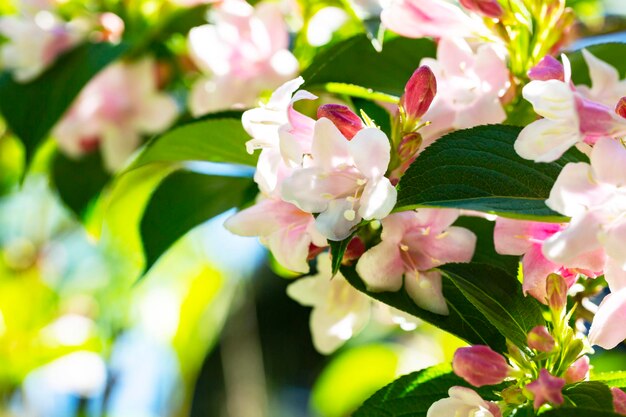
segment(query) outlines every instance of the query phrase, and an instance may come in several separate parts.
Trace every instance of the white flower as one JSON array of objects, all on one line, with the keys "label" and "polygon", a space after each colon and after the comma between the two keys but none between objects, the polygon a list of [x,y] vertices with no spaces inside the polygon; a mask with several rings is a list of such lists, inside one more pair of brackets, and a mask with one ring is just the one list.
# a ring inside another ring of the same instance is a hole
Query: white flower
[{"label": "white flower", "polygon": [[498,407],[493,403],[483,400],[474,390],[464,387],[456,386],[450,388],[448,392],[449,397],[439,400],[432,404],[427,413],[427,417],[501,417],[501,413]]},{"label": "white flower", "polygon": [[319,231],[330,240],[343,240],[349,236],[353,227],[363,220],[381,219],[389,214],[396,202],[397,191],[385,175],[390,159],[390,146],[388,138],[381,130],[374,128],[366,128],[359,131],[349,142],[329,119],[321,118],[315,124],[311,154],[312,160],[303,168],[295,170],[282,184],[282,196],[285,201],[291,202],[304,211],[311,213],[319,213],[316,219],[316,224]]},{"label": "white flower", "polygon": [[365,327],[369,320],[371,308],[371,301],[369,297],[352,287],[340,273],[332,277],[330,256],[326,253],[317,257],[318,274],[300,279],[288,286],[287,292],[290,297],[303,305],[313,307],[310,319],[310,325],[314,344],[319,353],[330,354]]}]

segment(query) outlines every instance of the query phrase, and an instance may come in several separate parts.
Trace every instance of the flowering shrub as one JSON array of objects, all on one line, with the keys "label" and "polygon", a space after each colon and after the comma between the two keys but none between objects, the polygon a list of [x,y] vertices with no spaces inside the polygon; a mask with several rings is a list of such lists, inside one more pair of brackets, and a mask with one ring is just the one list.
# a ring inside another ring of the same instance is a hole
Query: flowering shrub
[{"label": "flowering shrub", "polygon": [[[223,226],[235,235],[257,237],[278,264],[298,276],[286,292],[299,303],[311,307],[312,342],[321,353],[330,354],[362,330],[376,308],[384,307],[396,323],[424,321],[456,336],[469,345],[456,351],[452,362],[403,376],[367,400],[354,416],[607,416],[626,415],[626,376],[595,372],[589,362],[595,347],[612,350],[626,339],[626,90],[624,44],[599,44],[579,51],[574,44],[576,13],[561,0],[391,0],[380,10],[365,2],[329,24],[326,45],[310,42],[312,16],[328,4],[260,1],[253,6],[242,0],[207,2],[160,1],[158,13],[124,6],[86,10],[52,2],[22,2],[12,15],[0,18],[2,73],[0,80],[0,109],[10,132],[21,140],[26,170],[48,170],[61,198],[90,228],[106,229],[106,215],[117,186],[131,176],[152,169],[158,177],[141,207],[137,227],[145,261],[138,276],[150,269],[170,246],[192,228],[235,207]],[[127,185],[126,193],[145,192],[144,184]],[[375,34],[364,21],[383,23]]]}]

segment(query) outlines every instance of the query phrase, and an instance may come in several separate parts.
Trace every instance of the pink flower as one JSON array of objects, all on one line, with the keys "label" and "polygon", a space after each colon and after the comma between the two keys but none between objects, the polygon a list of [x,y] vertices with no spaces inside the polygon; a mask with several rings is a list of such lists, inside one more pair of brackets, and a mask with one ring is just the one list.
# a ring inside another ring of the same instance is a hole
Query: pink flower
[{"label": "pink flower", "polygon": [[545,81],[552,80],[565,81],[564,67],[558,60],[548,54],[535,66],[529,70],[528,75],[531,80]]},{"label": "pink flower", "polygon": [[555,345],[555,340],[549,332],[545,326],[536,326],[528,333],[527,338],[527,343],[530,348],[537,350],[541,352],[550,352],[554,349]]},{"label": "pink flower", "polygon": [[461,377],[474,386],[479,387],[486,385],[493,385],[501,383],[508,375],[511,368],[504,357],[492,350],[489,346],[481,345],[476,345],[457,349],[454,355],[452,366],[455,374]]},{"label": "pink flower", "polygon": [[132,64],[119,63],[109,66],[88,83],[64,117],[55,128],[53,133],[61,149],[70,156],[77,157],[100,146],[106,167],[110,170],[115,170],[121,167],[141,142],[141,134],[154,134],[164,130],[172,124],[177,115],[177,107],[173,98],[157,90],[156,74],[153,61],[147,58]]},{"label": "pink flower", "polygon": [[577,90],[586,98],[611,108],[619,101],[621,97],[626,96],[626,80],[620,80],[620,75],[616,68],[596,57],[588,51],[583,49],[582,53],[588,67],[592,86],[591,88],[585,85],[580,85],[576,86]]},{"label": "pink flower", "polygon": [[605,349],[612,349],[626,339],[626,329],[624,325],[626,318],[626,288],[622,288],[606,296],[602,301],[594,317],[589,333],[589,340],[592,345],[598,345]]},{"label": "pink flower", "polygon": [[381,19],[384,25],[393,31],[403,36],[411,38],[431,37],[438,38],[469,38],[490,37],[490,34],[480,19],[475,19],[464,13],[462,9],[443,0],[392,0],[389,6],[385,7],[381,14]]},{"label": "pink flower", "polygon": [[494,233],[495,248],[498,253],[504,255],[523,255],[522,262],[523,278],[523,289],[525,294],[529,293],[542,303],[546,303],[546,279],[550,273],[558,273],[567,278],[570,286],[580,271],[589,276],[595,277],[598,271],[602,271],[604,263],[604,255],[602,251],[595,250],[572,259],[568,265],[555,263],[544,256],[543,251],[543,245],[546,240],[566,227],[564,224],[547,223],[497,218]]},{"label": "pink flower", "polygon": [[368,250],[357,263],[357,271],[370,291],[398,291],[403,286],[403,276],[406,290],[416,304],[420,307],[438,314],[448,315],[448,308],[441,287],[441,272],[430,270],[446,263],[459,262],[469,262],[473,255],[477,237],[468,229],[452,226],[459,214],[458,210],[438,209],[419,209],[419,210],[392,214],[382,220],[381,243]]},{"label": "pink flower", "polygon": [[542,405],[548,403],[558,405],[562,404],[564,400],[562,393],[562,390],[565,384],[565,380],[551,375],[546,369],[541,369],[539,377],[533,382],[527,385],[526,387],[534,396],[533,407],[534,405],[535,410],[539,409]]},{"label": "pink flower", "polygon": [[501,417],[501,412],[496,404],[482,399],[475,391],[464,387],[456,386],[450,388],[448,392],[449,397],[437,401],[433,403],[427,412],[427,417]]},{"label": "pink flower", "polygon": [[314,217],[309,213],[305,213],[292,204],[273,198],[267,198],[260,201],[254,205],[239,212],[225,221],[225,227],[233,233],[242,236],[259,237],[262,243],[268,247],[278,262],[285,267],[296,272],[305,273],[309,272],[309,266],[307,261],[310,245],[321,247],[327,246],[326,239],[316,230]]},{"label": "pink flower", "polygon": [[350,141],[358,132],[365,127],[361,119],[347,106],[338,104],[327,104],[319,107],[317,113],[318,119],[324,117],[332,121],[342,134]]},{"label": "pink flower", "polygon": [[76,24],[63,22],[59,17],[48,11],[43,10],[30,17],[5,16],[0,18],[0,34],[9,39],[0,46],[0,56],[3,67],[13,71],[14,78],[19,82],[26,82],[31,81],[37,77],[54,62],[59,55],[70,49],[80,41],[84,34],[82,30]]},{"label": "pink flower", "polygon": [[500,123],[506,119],[506,115],[499,99],[509,87],[509,74],[504,58],[498,51],[495,45],[481,44],[475,52],[464,39],[445,39],[439,42],[436,59],[426,58],[422,60],[420,65],[426,65],[431,69],[437,81],[437,94],[422,120],[432,122],[429,126],[424,127],[420,131],[424,139],[423,149],[440,136],[452,130],[468,128],[483,124]]},{"label": "pink flower", "polygon": [[234,107],[249,107],[255,103],[260,93],[267,90],[272,90],[295,75],[298,68],[297,60],[288,50],[288,32],[279,7],[276,3],[261,3],[254,8],[242,0],[225,0],[214,8],[215,23],[194,28],[189,32],[189,47],[192,58],[198,67],[209,76],[201,78],[194,84],[190,96],[190,107],[193,114],[197,116],[218,110]]},{"label": "pink flower", "polygon": [[470,11],[492,18],[500,18],[504,11],[497,0],[460,0],[461,5]]},{"label": "pink flower", "polygon": [[437,93],[437,82],[435,76],[432,71],[428,66],[422,65],[415,71],[407,83],[404,90],[404,94],[401,98],[400,105],[409,123],[417,121],[426,113]]},{"label": "pink flower", "polygon": [[303,305],[313,307],[310,319],[310,326],[314,344],[319,353],[330,354],[352,337],[362,330],[369,321],[372,305],[372,301],[369,297],[352,287],[340,273],[332,277],[330,257],[325,252],[317,258],[318,273],[310,277],[301,278],[288,286],[287,292],[290,297]]},{"label": "pink flower", "polygon": [[588,378],[589,374],[590,362],[588,356],[582,356],[571,365],[568,369],[565,374],[565,379],[568,384],[570,384],[582,381]]},{"label": "pink flower", "polygon": [[321,118],[315,124],[310,159],[305,167],[297,169],[282,182],[282,198],[294,204],[304,211],[311,213],[319,213],[316,219],[316,224],[319,231],[330,240],[342,240],[349,236],[353,228],[363,219],[367,220],[380,219],[388,215],[396,203],[397,192],[385,175],[390,159],[390,144],[385,134],[377,128],[366,128],[361,130],[349,141],[329,119]]},{"label": "pink flower", "polygon": [[616,413],[622,415],[626,415],[626,393],[619,388],[615,387],[611,387],[611,391],[613,398],[613,406]]}]

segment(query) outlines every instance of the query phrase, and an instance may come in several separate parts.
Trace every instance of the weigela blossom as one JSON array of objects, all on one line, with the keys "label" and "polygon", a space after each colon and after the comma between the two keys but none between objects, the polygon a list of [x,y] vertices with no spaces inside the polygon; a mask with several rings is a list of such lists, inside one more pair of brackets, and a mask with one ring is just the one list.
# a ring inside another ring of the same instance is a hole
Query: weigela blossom
[{"label": "weigela blossom", "polygon": [[590,361],[588,356],[583,356],[575,361],[568,369],[565,374],[566,383],[570,384],[582,381],[588,379],[589,375],[590,365]]},{"label": "weigela blossom", "polygon": [[616,79],[606,79],[607,64],[600,61],[586,51],[585,56],[589,64],[590,74],[594,84],[593,89],[583,86],[574,87],[571,81],[571,69],[568,59],[563,55],[563,79],[533,80],[523,88],[523,97],[532,104],[535,112],[544,118],[530,124],[523,129],[515,143],[515,150],[521,157],[539,162],[551,162],[561,157],[568,149],[577,144],[586,143],[592,145],[601,137],[618,137],[626,134],[626,121],[615,113],[614,109],[620,97],[606,92],[605,84],[609,84],[609,88],[619,92],[617,75],[613,74]]},{"label": "weigela blossom", "polygon": [[392,214],[382,220],[381,242],[367,251],[358,262],[356,269],[370,291],[398,291],[404,285],[407,292],[419,307],[446,316],[449,312],[442,290],[441,272],[431,270],[446,263],[471,261],[475,247],[476,237],[470,230],[452,225],[459,216],[459,210],[443,209],[419,209],[419,210]]},{"label": "weigela blossom", "polygon": [[475,52],[465,40],[458,38],[454,39],[442,39],[439,43],[437,51],[437,59],[425,58],[419,64],[428,66],[434,74],[437,81],[437,94],[422,120],[431,122],[419,132],[424,138],[423,148],[427,146],[440,136],[453,130],[463,129],[485,124],[501,123],[507,118],[500,100],[509,85],[509,74],[503,55],[494,44],[480,44]]},{"label": "weigela blossom", "polygon": [[626,393],[617,387],[611,387],[611,391],[613,398],[613,407],[615,412],[621,415],[626,415]]},{"label": "weigela blossom", "polygon": [[390,160],[390,143],[385,133],[376,128],[366,128],[359,131],[351,140],[347,139],[329,119],[323,118],[315,122],[311,152],[311,159],[306,167],[295,170],[282,184],[282,198],[309,213],[319,213],[316,219],[316,224],[319,231],[330,240],[342,240],[348,237],[355,226],[362,220],[382,219],[389,214],[396,202],[397,190],[385,176]]},{"label": "weigela blossom", "polygon": [[372,301],[368,296],[352,287],[340,273],[332,277],[331,261],[327,252],[317,257],[318,274],[308,277],[304,277],[289,285],[287,292],[290,297],[303,305],[313,307],[310,319],[310,326],[314,344],[317,350],[324,354],[330,354],[344,343],[363,329],[368,322],[371,315]]},{"label": "weigela blossom", "polygon": [[309,213],[303,212],[294,205],[276,198],[263,198],[254,205],[239,212],[225,221],[224,226],[233,233],[241,236],[260,237],[261,243],[268,247],[279,263],[286,268],[296,272],[309,273],[308,259],[310,246],[327,247],[326,239],[315,229],[315,218]]},{"label": "weigela blossom", "polygon": [[541,369],[539,377],[534,381],[526,386],[526,389],[534,395],[533,405],[536,411],[544,404],[548,403],[558,405],[562,404],[564,401],[562,390],[565,384],[565,380],[551,375],[546,369]]},{"label": "weigela blossom", "polygon": [[298,62],[288,49],[289,41],[287,29],[278,3],[259,3],[255,8],[243,0],[225,0],[213,8],[214,23],[193,28],[189,35],[189,47],[192,59],[199,68],[208,75],[195,82],[190,95],[189,103],[192,113],[197,116],[222,109],[234,107],[249,107],[255,103],[260,93],[267,90],[272,90],[295,75],[298,68]]},{"label": "weigela blossom", "polygon": [[546,289],[546,280],[549,274],[558,273],[565,278],[570,287],[580,272],[591,277],[598,276],[604,266],[605,258],[604,251],[599,249],[584,253],[571,260],[572,264],[565,265],[556,263],[547,258],[543,253],[543,245],[546,240],[566,227],[566,224],[536,222],[501,218],[497,218],[494,233],[494,242],[497,253],[504,255],[523,255],[522,261],[523,281],[523,290],[525,294],[530,294],[542,303],[546,303],[547,298]]},{"label": "weigela blossom", "polygon": [[455,374],[461,377],[474,386],[479,387],[486,385],[494,385],[503,382],[508,375],[511,369],[505,357],[494,351],[489,346],[483,345],[476,345],[457,349],[454,355],[452,366]]},{"label": "weigela blossom", "polygon": [[450,396],[437,401],[433,403],[427,412],[427,417],[501,417],[501,412],[496,404],[482,399],[476,392],[468,388],[457,386],[449,388],[448,395]]},{"label": "weigela blossom", "polygon": [[42,10],[32,16],[8,16],[0,17],[0,34],[9,39],[0,46],[2,67],[13,71],[14,78],[19,82],[29,82],[38,76],[54,62],[59,55],[75,46],[84,35],[84,30],[74,23],[67,23],[51,12],[46,10]]},{"label": "weigela blossom", "polygon": [[177,116],[178,110],[174,99],[168,95],[158,91],[154,62],[151,58],[132,63],[117,63],[108,67],[95,77],[82,91],[70,109],[54,129],[53,134],[63,152],[73,157],[78,157],[99,147],[102,151],[105,166],[112,171],[120,168],[141,142],[141,135],[158,133],[171,125]]}]

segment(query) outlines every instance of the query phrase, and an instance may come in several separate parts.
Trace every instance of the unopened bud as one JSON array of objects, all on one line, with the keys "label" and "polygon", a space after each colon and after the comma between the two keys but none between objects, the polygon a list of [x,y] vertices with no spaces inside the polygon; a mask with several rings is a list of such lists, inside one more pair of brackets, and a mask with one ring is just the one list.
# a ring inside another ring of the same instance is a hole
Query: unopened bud
[{"label": "unopened bud", "polygon": [[558,60],[551,56],[547,55],[535,66],[528,71],[528,76],[531,80],[546,81],[551,80],[555,80],[564,81],[564,67]]},{"label": "unopened bud", "polygon": [[522,389],[516,386],[511,386],[501,391],[501,395],[504,401],[508,404],[512,404],[517,405],[525,403],[527,399],[522,390]]},{"label": "unopened bud", "polygon": [[349,243],[343,256],[343,262],[350,262],[359,259],[363,254],[366,250],[365,245],[360,237],[356,236]]},{"label": "unopened bud", "polygon": [[565,379],[568,384],[579,382],[584,380],[588,377],[589,373],[589,359],[587,356],[583,356],[575,361],[568,369],[565,374]]},{"label": "unopened bud", "polygon": [[559,312],[563,310],[567,303],[567,293],[568,287],[566,281],[560,274],[552,274],[548,275],[546,282],[547,305],[553,310]]},{"label": "unopened bud", "polygon": [[611,387],[611,391],[613,398],[613,403],[614,411],[618,414],[622,415],[626,415],[626,393],[619,388],[615,387]]},{"label": "unopened bud", "polygon": [[539,377],[533,382],[527,385],[526,389],[532,393],[534,397],[533,405],[535,410],[539,409],[544,404],[548,403],[558,405],[562,404],[564,401],[562,390],[565,384],[565,380],[563,378],[559,378],[552,375],[545,369],[541,369]]},{"label": "unopened bud", "polygon": [[460,0],[461,5],[468,10],[482,15],[488,17],[494,18],[498,18],[502,16],[503,10],[501,6],[497,0]]},{"label": "unopened bud", "polygon": [[420,119],[426,112],[429,108],[437,92],[437,85],[435,76],[428,66],[420,66],[413,74],[406,85],[404,94],[401,98],[400,103],[406,117],[410,121],[415,121]]},{"label": "unopened bud", "polygon": [[326,118],[332,121],[333,123],[346,138],[350,140],[355,136],[357,132],[364,128],[362,120],[347,106],[336,104],[327,104],[319,107],[317,113],[317,118]]},{"label": "unopened bud", "polygon": [[474,346],[461,348],[457,349],[454,355],[452,364],[455,374],[461,377],[474,386],[479,387],[486,385],[494,385],[502,382],[509,374],[510,368],[505,358],[491,349],[490,347],[483,345],[476,345]]},{"label": "unopened bud", "polygon": [[626,118],[626,97],[622,97],[617,104],[615,110],[616,114],[617,114],[623,118]]},{"label": "unopened bud", "polygon": [[311,243],[309,246],[309,250],[307,258],[307,261],[310,261],[314,259],[321,253],[326,250],[327,247],[319,247]]},{"label": "unopened bud", "polygon": [[543,352],[550,352],[554,349],[555,345],[555,340],[548,330],[545,326],[537,326],[528,333],[527,338],[527,343],[530,348]]}]

